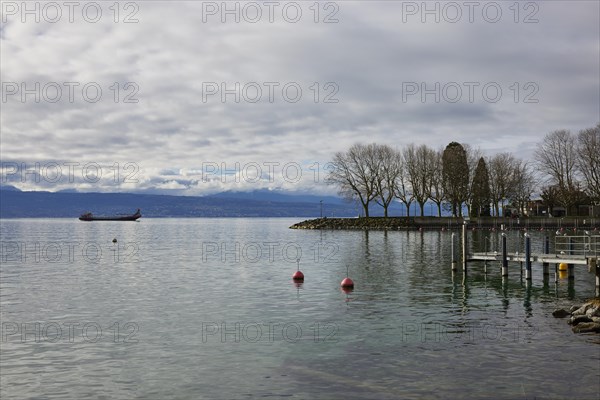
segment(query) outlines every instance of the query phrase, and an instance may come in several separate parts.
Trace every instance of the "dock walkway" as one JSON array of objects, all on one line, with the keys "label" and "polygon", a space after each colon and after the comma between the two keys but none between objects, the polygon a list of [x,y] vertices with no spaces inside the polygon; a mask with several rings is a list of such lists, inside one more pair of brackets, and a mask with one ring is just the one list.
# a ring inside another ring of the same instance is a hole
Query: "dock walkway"
[{"label": "dock walkway", "polygon": [[[532,280],[532,263],[542,263],[544,276],[549,275],[549,265],[554,264],[556,281],[558,280],[559,270],[568,270],[568,279],[574,279],[574,267],[578,265],[587,266],[590,273],[595,269],[596,287],[596,295],[600,297],[600,235],[593,235],[586,231],[584,235],[570,235],[557,233],[554,245],[554,251],[550,253],[550,238],[546,235],[542,253],[531,253],[531,238],[528,234],[524,234],[524,252],[516,252],[508,253],[507,248],[507,235],[502,233],[501,245],[499,250],[482,252],[468,253],[467,248],[467,227],[464,223],[462,231],[462,258],[463,270],[466,274],[468,262],[484,261],[485,270],[487,274],[487,262],[499,262],[501,266],[502,276],[508,276],[508,263],[513,262],[525,263],[525,280]],[[457,270],[457,259],[454,246],[455,234],[452,234],[452,271]]]}]

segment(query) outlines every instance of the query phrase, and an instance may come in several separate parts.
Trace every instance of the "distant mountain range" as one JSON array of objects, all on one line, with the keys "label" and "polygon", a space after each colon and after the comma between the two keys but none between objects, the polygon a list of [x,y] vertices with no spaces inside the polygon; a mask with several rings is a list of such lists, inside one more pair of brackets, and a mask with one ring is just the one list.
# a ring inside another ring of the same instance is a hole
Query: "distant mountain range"
[{"label": "distant mountain range", "polygon": [[[267,190],[259,190],[251,192],[225,192],[204,197],[160,195],[128,193],[82,193],[69,191],[57,192],[47,192],[39,191],[25,192],[11,186],[0,186],[0,218],[29,218],[76,217],[88,211],[98,215],[133,214],[137,208],[141,209],[143,217],[288,217],[311,218],[319,217],[321,212],[321,199],[323,203],[323,215],[330,217],[356,217],[360,211],[360,207],[333,196],[320,196],[301,194],[297,195]],[[370,213],[374,216],[383,215],[381,207],[375,205]],[[401,215],[400,206],[395,205],[390,214]]]}]

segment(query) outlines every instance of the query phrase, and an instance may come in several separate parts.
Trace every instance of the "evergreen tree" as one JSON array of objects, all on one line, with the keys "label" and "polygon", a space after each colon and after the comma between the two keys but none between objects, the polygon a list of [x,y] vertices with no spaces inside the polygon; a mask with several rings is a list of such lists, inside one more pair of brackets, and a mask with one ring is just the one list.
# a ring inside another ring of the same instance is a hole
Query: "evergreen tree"
[{"label": "evergreen tree", "polygon": [[451,142],[446,147],[443,153],[442,160],[442,170],[444,190],[447,200],[450,204],[452,211],[452,215],[462,217],[462,206],[468,197],[469,190],[469,169],[466,152],[463,146],[459,143],[455,142]]},{"label": "evergreen tree", "polygon": [[475,170],[472,185],[472,207],[471,207],[473,215],[478,216],[490,216],[490,194],[489,175],[486,162],[482,156],[478,162],[477,166]]}]

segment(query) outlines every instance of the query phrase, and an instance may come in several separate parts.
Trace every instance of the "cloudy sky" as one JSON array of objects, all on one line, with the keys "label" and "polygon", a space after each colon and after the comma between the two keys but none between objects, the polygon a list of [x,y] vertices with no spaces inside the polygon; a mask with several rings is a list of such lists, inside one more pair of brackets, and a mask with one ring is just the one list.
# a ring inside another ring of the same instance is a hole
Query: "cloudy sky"
[{"label": "cloudy sky", "polygon": [[323,179],[333,154],[358,142],[387,144],[400,148],[410,142],[440,148],[452,141],[472,144],[488,155],[507,150],[522,158],[530,159],[537,143],[551,130],[569,129],[575,132],[600,122],[600,2],[592,1],[405,2],[401,1],[267,2],[134,1],[117,3],[110,1],[60,3],[3,1],[0,33],[2,94],[1,135],[2,182],[24,189],[103,191],[153,190],[165,193],[200,195],[226,190],[280,188],[288,191],[322,193],[329,191]]}]

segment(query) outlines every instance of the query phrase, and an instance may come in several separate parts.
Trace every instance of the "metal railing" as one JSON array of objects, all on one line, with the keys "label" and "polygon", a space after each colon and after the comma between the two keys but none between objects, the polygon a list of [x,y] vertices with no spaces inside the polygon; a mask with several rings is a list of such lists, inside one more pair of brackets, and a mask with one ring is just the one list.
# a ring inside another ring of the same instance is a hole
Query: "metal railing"
[{"label": "metal railing", "polygon": [[597,258],[600,253],[600,235],[581,235],[577,236],[555,236],[555,250],[556,254],[567,255],[577,255],[587,257],[593,256]]}]

